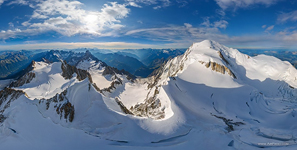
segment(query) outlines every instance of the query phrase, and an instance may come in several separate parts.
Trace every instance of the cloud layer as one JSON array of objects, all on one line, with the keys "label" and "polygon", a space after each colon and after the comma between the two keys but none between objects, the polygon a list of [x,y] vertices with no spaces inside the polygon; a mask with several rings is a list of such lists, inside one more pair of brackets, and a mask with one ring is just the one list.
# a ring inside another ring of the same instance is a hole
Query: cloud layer
[{"label": "cloud layer", "polygon": [[[78,0],[12,0],[8,1],[4,0],[0,0],[0,5],[4,6],[19,5],[24,5],[32,8],[33,10],[28,19],[15,25],[11,21],[8,25],[9,29],[0,31],[0,39],[4,40],[16,38],[21,39],[24,37],[29,37],[53,32],[55,35],[68,37],[77,36],[87,37],[93,40],[100,37],[105,37],[134,40],[135,39],[144,43],[161,43],[165,46],[170,47],[188,47],[191,43],[207,39],[215,40],[225,44],[238,46],[243,45],[255,45],[282,46],[282,44],[289,45],[296,45],[297,39],[297,31],[295,27],[279,29],[279,25],[297,21],[297,10],[286,12],[276,14],[277,18],[274,22],[262,26],[262,33],[255,35],[252,33],[248,35],[232,36],[227,32],[230,20],[228,14],[228,10],[235,10],[241,8],[245,8],[256,5],[270,6],[282,0],[213,0],[219,8],[213,13],[216,14],[220,13],[219,17],[209,16],[201,16],[197,19],[190,16],[188,21],[171,24],[165,22],[161,25],[153,20],[148,24],[144,21],[138,19],[133,23],[124,24],[122,20],[129,17],[136,10],[141,11],[141,9],[148,11],[143,7],[150,7],[153,12],[163,12],[152,9],[168,8],[174,5],[178,5],[174,8],[188,7],[191,1],[183,0],[123,0],[116,2],[108,2],[96,10],[87,10],[84,4]],[[145,44],[140,44],[139,46],[148,46]],[[200,18],[203,22],[198,21]]]},{"label": "cloud layer", "polygon": [[8,45],[0,45],[0,50],[25,50],[44,49],[70,49],[85,48],[89,48],[108,49],[132,49],[151,48],[165,48],[159,45],[141,44],[137,43],[117,42],[106,42],[102,43],[98,42],[89,42],[81,43],[83,42],[71,43],[59,42],[55,42],[53,43],[42,43],[28,44]]},{"label": "cloud layer", "polygon": [[29,3],[28,1],[14,1],[25,5],[27,4],[34,9],[34,11],[29,20],[22,23],[23,27],[12,29],[14,30],[1,31],[0,38],[2,39],[15,38],[15,37],[28,35],[31,36],[50,31],[54,31],[64,36],[72,36],[78,34],[90,34],[94,36],[116,36],[118,31],[125,26],[121,24],[121,19],[127,17],[130,11],[126,6],[126,4],[120,4],[113,2],[106,4],[98,11],[88,11],[81,8],[83,4],[79,1],[57,0],[37,0],[33,3]]}]

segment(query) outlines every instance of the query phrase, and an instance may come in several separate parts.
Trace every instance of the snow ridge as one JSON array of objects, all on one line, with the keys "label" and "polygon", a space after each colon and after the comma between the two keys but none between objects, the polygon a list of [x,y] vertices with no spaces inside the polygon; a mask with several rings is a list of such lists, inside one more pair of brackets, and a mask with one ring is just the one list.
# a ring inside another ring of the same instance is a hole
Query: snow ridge
[{"label": "snow ridge", "polygon": [[[85,148],[96,149],[100,146],[106,149],[138,149],[144,147],[148,149],[190,149],[194,147],[200,147],[204,149],[257,149],[269,147],[271,149],[297,149],[296,134],[297,85],[296,81],[297,71],[291,64],[269,56],[261,55],[253,57],[240,53],[238,50],[224,46],[214,41],[206,40],[199,43],[195,43],[183,54],[168,61],[149,78],[133,80],[123,71],[107,66],[102,62],[93,58],[90,52],[83,54],[74,54],[55,52],[59,57],[71,60],[72,65],[65,62],[56,62],[50,63],[36,62],[34,69],[29,72],[18,86],[6,88],[0,92],[0,149],[16,148],[39,149],[27,143],[32,143],[52,149],[60,148],[66,143],[69,149]],[[264,143],[276,143],[278,146],[272,146]],[[69,57],[73,54],[73,59]]]}]

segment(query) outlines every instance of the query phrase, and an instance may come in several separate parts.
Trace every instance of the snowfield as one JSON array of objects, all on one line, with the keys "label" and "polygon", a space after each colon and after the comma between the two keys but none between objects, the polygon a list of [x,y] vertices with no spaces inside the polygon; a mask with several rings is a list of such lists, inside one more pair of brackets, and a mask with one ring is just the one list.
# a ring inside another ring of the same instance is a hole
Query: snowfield
[{"label": "snowfield", "polygon": [[[118,77],[122,83],[117,85],[109,92],[101,92],[93,86],[88,78],[78,82],[75,75],[70,79],[63,79],[61,67],[62,63],[55,63],[49,64],[42,62],[36,62],[33,72],[37,75],[31,82],[15,88],[26,93],[15,99],[10,101],[11,96],[0,99],[0,149],[89,149],[160,149],[164,150],[195,149],[208,149],[212,150],[221,149],[281,149],[297,149],[296,139],[297,135],[297,89],[297,71],[290,63],[281,61],[274,57],[262,55],[253,57],[240,53],[238,50],[226,47],[214,41],[206,40],[199,43],[195,43],[182,55],[169,60],[164,66],[160,68],[159,73],[154,77],[132,81],[128,80],[125,75],[118,74],[110,75],[103,75],[104,68],[100,63],[91,59],[82,61],[75,67],[88,71],[94,83],[101,89],[109,87]],[[145,103],[145,111],[152,111],[152,115],[158,115],[159,111],[164,112],[164,117],[159,119],[127,113],[123,107],[133,112],[131,108]],[[71,122],[69,116],[65,117],[68,111],[73,111],[74,117]],[[54,97],[58,99],[48,100]]]},{"label": "snowfield", "polygon": [[44,98],[47,99],[52,97],[66,89],[72,85],[76,82],[76,76],[69,80],[65,80],[61,75],[62,71],[61,67],[62,63],[61,62],[57,63],[48,64],[43,62],[36,62],[34,67],[35,67],[33,71],[31,72],[35,73],[36,77],[29,83],[15,89],[19,90],[23,90],[28,95],[30,99],[34,100],[35,99],[40,99]]}]

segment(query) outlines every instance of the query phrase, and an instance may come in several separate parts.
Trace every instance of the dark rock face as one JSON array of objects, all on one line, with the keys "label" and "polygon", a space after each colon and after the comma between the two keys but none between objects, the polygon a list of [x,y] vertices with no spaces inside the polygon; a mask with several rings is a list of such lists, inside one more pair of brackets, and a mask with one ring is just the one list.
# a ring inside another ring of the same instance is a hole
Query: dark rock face
[{"label": "dark rock face", "polygon": [[113,89],[116,89],[116,85],[118,85],[123,84],[119,81],[113,81],[109,87],[107,88],[105,88],[99,91],[102,93],[105,92],[110,92],[111,93]]},{"label": "dark rock face", "polygon": [[134,115],[142,117],[146,117],[158,120],[161,119],[165,118],[165,113],[164,109],[161,109],[161,103],[157,96],[159,93],[159,88],[161,87],[156,87],[154,93],[152,97],[147,97],[144,103],[136,104],[133,108],[133,105],[130,109],[131,111]]},{"label": "dark rock face", "polygon": [[[165,109],[162,105],[160,100],[158,97],[161,86],[159,82],[160,82],[161,79],[176,76],[178,72],[184,69],[185,62],[188,58],[188,54],[189,55],[191,51],[188,49],[183,55],[179,56],[176,57],[180,61],[174,62],[173,63],[173,59],[169,59],[165,62],[156,70],[150,75],[151,81],[148,82],[148,87],[149,91],[146,98],[143,103],[138,104],[133,107],[129,108],[134,115],[138,116],[151,118],[157,120],[165,118]],[[153,95],[149,97],[150,93],[153,93]]]},{"label": "dark rock face", "polygon": [[133,114],[133,113],[125,107],[121,101],[117,98],[115,98],[115,100],[120,107],[122,111],[126,114],[134,115]]},{"label": "dark rock face", "polygon": [[66,61],[64,61],[61,66],[62,72],[62,76],[66,79],[70,79],[72,78],[74,73],[78,74],[77,75],[77,79],[80,81],[81,81],[87,78],[88,77],[90,77],[90,74],[85,70],[78,69],[74,66],[72,66],[66,63]]},{"label": "dark rock face", "polygon": [[13,87],[19,87],[25,84],[30,83],[33,79],[34,77],[35,79],[35,73],[31,72],[30,72],[26,74],[20,78],[16,81],[13,82],[8,86]]},{"label": "dark rock face", "polygon": [[59,107],[58,106],[56,110],[57,114],[60,114],[60,118],[61,118],[63,113],[64,113],[64,119],[68,119],[71,123],[73,121],[74,117],[74,112],[75,114],[74,107],[70,102],[67,102],[63,104]]},{"label": "dark rock face", "polygon": [[221,52],[220,51],[218,52],[221,59],[228,65],[229,65],[229,63],[225,58]]},{"label": "dark rock face", "polygon": [[7,102],[6,105],[8,104],[8,106],[10,102],[18,98],[22,95],[26,93],[20,90],[17,90],[9,88],[5,87],[7,88],[4,88],[4,89],[0,91],[0,105],[5,104],[3,103]]},{"label": "dark rock face", "polygon": [[105,69],[102,74],[102,75],[106,76],[104,75],[113,75],[117,74],[126,75],[128,80],[132,81],[133,83],[133,81],[136,77],[128,72],[122,69],[123,70],[119,70],[116,68],[108,66],[106,66]]},{"label": "dark rock face", "polygon": [[[235,79],[236,79],[236,77],[232,71],[230,69],[223,65],[221,65],[215,62],[207,62],[209,63],[205,63],[205,65],[207,68],[211,68],[212,70],[223,74],[227,73],[228,74]],[[203,64],[204,64],[204,62],[200,62]]]},{"label": "dark rock face", "polygon": [[67,121],[71,122],[73,121],[75,112],[74,105],[72,105],[69,101],[66,96],[67,92],[67,90],[66,90],[59,94],[57,94],[53,97],[49,99],[43,99],[39,101],[40,106],[41,105],[45,104],[46,105],[46,109],[47,111],[50,107],[50,105],[54,105],[53,106],[56,110],[56,112],[59,116],[60,114],[60,119],[62,119],[62,116]]},{"label": "dark rock face", "polygon": [[31,82],[33,79],[34,77],[35,79],[35,73],[31,72],[34,68],[35,66],[35,61],[32,61],[30,65],[21,73],[19,73],[24,75],[21,76],[15,81],[10,84],[9,87],[18,87]]},{"label": "dark rock face", "polygon": [[115,79],[114,80],[110,85],[108,88],[105,88],[98,91],[103,94],[103,92],[110,92],[111,93],[113,89],[116,89],[116,86],[119,85],[123,84],[121,79],[120,78],[115,75],[117,74],[114,74]]},{"label": "dark rock face", "polygon": [[3,108],[1,109],[0,110],[0,123],[1,123],[7,118],[3,115],[3,111],[4,112],[6,108],[10,107],[10,103],[17,99],[18,98],[22,95],[25,94],[24,92],[20,90],[16,90],[9,88],[5,87],[7,88],[4,88],[4,89],[0,91],[0,108]]}]

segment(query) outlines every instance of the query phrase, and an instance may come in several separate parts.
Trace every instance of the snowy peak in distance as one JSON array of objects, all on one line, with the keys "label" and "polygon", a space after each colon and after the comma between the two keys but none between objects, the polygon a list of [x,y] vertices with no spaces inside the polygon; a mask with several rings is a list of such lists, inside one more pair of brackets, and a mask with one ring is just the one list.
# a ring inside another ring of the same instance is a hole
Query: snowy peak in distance
[{"label": "snowy peak in distance", "polygon": [[84,60],[88,61],[92,60],[97,62],[96,63],[100,62],[104,63],[101,65],[106,66],[106,64],[101,61],[93,55],[91,53],[89,50],[87,50],[77,63],[77,64],[82,61],[86,61]]},{"label": "snowy peak in distance", "polygon": [[[229,75],[230,75],[235,79],[237,75],[241,80],[258,80],[263,81],[266,79],[278,80],[287,82],[289,84],[295,87],[297,87],[295,80],[296,74],[296,70],[290,63],[282,61],[272,56],[260,55],[253,57],[240,53],[237,49],[229,48],[218,43],[214,41],[209,40],[205,40],[199,43],[194,43],[188,50],[185,54],[188,55],[188,59],[192,60],[192,62],[197,61],[204,64],[208,69],[208,67],[218,72],[222,72],[227,71]],[[225,66],[223,68],[219,66]]]}]

